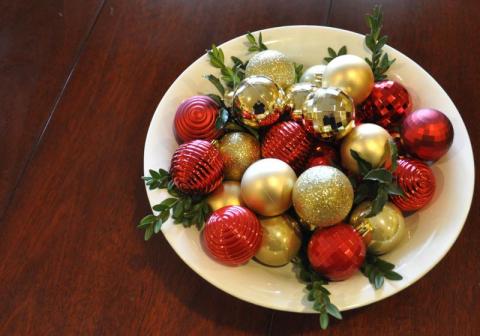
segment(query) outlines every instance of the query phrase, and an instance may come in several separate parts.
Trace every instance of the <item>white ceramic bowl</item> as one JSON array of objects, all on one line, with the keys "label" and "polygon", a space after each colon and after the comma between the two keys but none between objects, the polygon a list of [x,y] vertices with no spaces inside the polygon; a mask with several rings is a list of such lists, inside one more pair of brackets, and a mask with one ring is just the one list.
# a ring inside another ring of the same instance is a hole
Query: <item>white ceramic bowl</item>
[{"label": "white ceramic bowl", "polygon": [[[432,167],[438,185],[432,202],[425,208],[406,219],[409,234],[399,247],[384,258],[397,265],[396,270],[404,276],[402,281],[386,281],[383,289],[375,291],[364,276],[359,273],[346,281],[333,283],[327,286],[331,293],[331,300],[342,310],[359,307],[382,299],[394,294],[410,285],[423,276],[439,262],[454,243],[462,228],[471,204],[474,184],[474,167],[472,149],[467,131],[459,113],[449,97],[436,81],[416,63],[392,47],[384,47],[390,56],[397,60],[388,73],[389,78],[401,82],[412,95],[414,109],[429,107],[441,110],[451,119],[455,133],[454,143],[448,153]],[[197,273],[213,285],[238,298],[261,306],[284,311],[309,313],[314,312],[305,296],[304,285],[297,280],[290,264],[280,268],[269,268],[252,261],[241,267],[222,266],[211,259],[202,250],[199,232],[194,228],[187,229],[169,222],[162,227],[163,234],[181,259]],[[146,176],[149,169],[169,169],[170,159],[177,146],[172,130],[172,123],[176,109],[182,100],[197,94],[216,93],[215,88],[202,76],[212,73],[217,74],[216,69],[210,66],[205,54],[185,70],[170,87],[159,104],[150,125],[146,140],[144,156],[144,169]],[[287,26],[263,30],[263,39],[268,48],[278,50],[286,54],[295,62],[304,64],[305,68],[322,62],[327,53],[327,47],[332,47],[336,50],[346,44],[349,53],[364,57],[369,53],[364,46],[363,35],[339,29],[317,26]],[[251,55],[246,52],[245,37],[241,36],[221,45],[227,60],[233,54],[246,61]],[[151,205],[159,203],[168,196],[164,190],[146,191]]]}]

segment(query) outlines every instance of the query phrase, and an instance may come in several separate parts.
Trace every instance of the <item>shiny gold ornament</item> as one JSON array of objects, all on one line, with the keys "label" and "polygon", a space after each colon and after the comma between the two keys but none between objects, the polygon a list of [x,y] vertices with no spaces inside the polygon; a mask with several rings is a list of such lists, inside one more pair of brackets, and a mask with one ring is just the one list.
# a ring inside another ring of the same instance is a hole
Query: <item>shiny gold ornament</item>
[{"label": "shiny gold ornament", "polygon": [[303,115],[305,128],[310,133],[324,140],[340,139],[353,129],[355,125],[354,117],[355,107],[351,98],[338,88],[320,88],[307,96],[303,106]]},{"label": "shiny gold ornament", "polygon": [[351,97],[356,105],[357,105],[364,101],[369,95],[373,87],[374,81],[373,73],[369,65],[360,57],[353,55],[343,55],[335,58],[329,62],[325,69],[323,80],[323,87],[337,87],[341,89]]},{"label": "shiny gold ornament", "polygon": [[236,181],[225,181],[207,197],[207,201],[208,205],[212,208],[212,211],[215,211],[226,206],[237,205],[244,206],[243,202],[240,195],[240,183]]},{"label": "shiny gold ornament", "polygon": [[309,82],[313,84],[318,87],[322,87],[322,83],[326,65],[320,64],[322,65],[316,65],[312,66],[305,70],[300,79],[300,82]]},{"label": "shiny gold ornament", "polygon": [[351,154],[351,150],[356,151],[360,156],[362,158],[371,163],[374,168],[381,167],[385,165],[388,166],[391,162],[391,157],[390,148],[388,144],[389,141],[393,141],[389,133],[381,127],[375,124],[365,123],[356,127],[346,136],[341,145],[340,151],[342,166],[350,171],[350,172],[358,174],[359,170],[358,164]]},{"label": "shiny gold ornament", "polygon": [[301,219],[309,225],[320,227],[324,227],[336,224],[343,220],[348,214],[352,207],[354,194],[352,186],[348,178],[339,169],[329,166],[317,166],[307,170],[300,175],[293,189],[292,198],[295,210]]},{"label": "shiny gold ornament", "polygon": [[316,90],[316,86],[311,83],[296,83],[289,87],[286,91],[286,96],[287,106],[289,107],[292,119],[295,120],[301,120],[303,111],[303,105],[308,95],[312,92]]},{"label": "shiny gold ornament", "polygon": [[261,246],[256,255],[255,258],[262,263],[269,266],[282,266],[288,263],[292,258],[296,256],[301,246],[301,232],[297,222],[289,216],[284,214],[279,216],[260,219],[260,221],[263,231],[263,236]]},{"label": "shiny gold ornament", "polygon": [[241,122],[248,126],[256,128],[273,124],[278,120],[285,104],[285,95],[283,90],[269,78],[262,76],[254,76],[246,78],[240,83],[233,96],[233,111]]},{"label": "shiny gold ornament", "polygon": [[391,251],[396,247],[406,234],[406,231],[403,214],[393,203],[387,202],[384,206],[382,211],[373,217],[367,218],[366,216],[369,214],[371,206],[371,202],[362,202],[352,213],[350,219],[350,224],[363,236],[369,234],[371,235],[371,239],[367,246],[369,251],[377,255],[385,254]]},{"label": "shiny gold ornament", "polygon": [[224,103],[226,107],[231,108],[233,104],[234,91],[232,90],[228,90],[230,91],[226,91],[224,95]]},{"label": "shiny gold ornament", "polygon": [[265,76],[273,80],[276,84],[285,89],[295,82],[295,69],[292,61],[291,61],[281,52],[273,50],[265,50],[254,55],[249,61],[245,70],[246,77],[253,76]]},{"label": "shiny gold ornament", "polygon": [[241,196],[246,205],[252,210],[259,214],[266,216],[275,216],[281,214],[287,210],[291,205],[292,190],[297,178],[295,173],[289,165],[278,159],[269,158],[260,160],[251,165],[244,173],[241,183]]},{"label": "shiny gold ornament", "polygon": [[261,158],[261,150],[259,141],[253,136],[247,133],[241,132],[226,133],[219,141],[218,146],[219,150],[224,163],[224,179],[231,180],[240,181],[245,170],[253,163]]}]

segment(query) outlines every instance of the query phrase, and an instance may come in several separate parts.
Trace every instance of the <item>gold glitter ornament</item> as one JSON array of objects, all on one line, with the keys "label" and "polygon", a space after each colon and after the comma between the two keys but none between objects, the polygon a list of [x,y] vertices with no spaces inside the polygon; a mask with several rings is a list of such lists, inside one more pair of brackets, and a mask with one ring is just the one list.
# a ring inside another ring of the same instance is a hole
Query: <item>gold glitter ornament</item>
[{"label": "gold glitter ornament", "polygon": [[246,77],[258,75],[267,77],[273,80],[276,84],[285,89],[295,82],[295,69],[292,61],[291,61],[281,52],[273,50],[265,50],[254,55],[248,62],[245,72]]},{"label": "gold glitter ornament", "polygon": [[369,95],[373,87],[374,81],[373,73],[370,67],[363,58],[354,55],[343,55],[335,58],[326,66],[323,78],[323,87],[337,87],[341,89],[351,97],[356,105],[357,105],[364,101]]},{"label": "gold glitter ornament", "polygon": [[215,211],[226,206],[231,206],[235,205],[244,206],[243,202],[240,195],[240,183],[236,181],[225,181],[207,197],[207,204],[211,207],[212,211]]},{"label": "gold glitter ornament", "polygon": [[322,65],[315,65],[308,68],[304,71],[300,79],[300,82],[308,82],[313,84],[318,87],[322,87],[322,83],[326,65],[320,64]]},{"label": "gold glitter ornament", "polygon": [[353,129],[355,125],[354,116],[355,118],[355,107],[351,98],[341,90],[337,88],[319,88],[307,96],[303,106],[303,117],[306,130],[310,133],[324,140],[340,139]]},{"label": "gold glitter ornament", "polygon": [[303,105],[306,99],[309,94],[317,89],[315,85],[311,83],[297,83],[290,86],[286,91],[286,99],[287,105],[290,111],[291,116],[293,120],[297,121],[302,119],[303,110]]},{"label": "gold glitter ornament", "polygon": [[338,169],[330,166],[317,166],[307,170],[302,174],[298,178],[293,189],[292,198],[294,208],[296,212],[303,221],[312,226],[323,227],[331,226],[340,222],[347,216],[352,207],[354,194],[352,186],[347,176]]},{"label": "gold glitter ornament", "polygon": [[365,123],[356,127],[346,136],[341,145],[340,151],[342,166],[350,171],[350,172],[358,174],[359,170],[358,164],[351,154],[351,150],[356,151],[360,156],[362,158],[372,164],[373,168],[388,166],[391,164],[391,158],[390,147],[388,142],[393,140],[389,133],[381,127],[375,124]]},{"label": "gold glitter ornament", "polygon": [[288,164],[278,159],[270,158],[257,161],[250,166],[245,172],[242,178],[241,185],[241,196],[247,207],[261,215],[268,216],[275,216],[281,214],[290,208],[292,199],[292,190],[297,178],[295,172]]},{"label": "gold glitter ornament", "polygon": [[366,217],[370,211],[372,202],[368,201],[362,203],[355,208],[350,217],[350,223],[362,236],[369,235],[371,238],[367,245],[368,250],[372,253],[378,255],[384,254],[393,250],[400,242],[406,234],[406,231],[403,214],[393,203],[387,202],[384,206],[382,211],[373,217],[368,218]]},{"label": "gold glitter ornament", "polygon": [[244,124],[251,127],[256,128],[273,124],[278,120],[283,110],[285,103],[285,94],[283,90],[269,78],[262,76],[252,76],[244,79],[239,85],[235,91],[233,97],[233,110],[238,119]]},{"label": "gold glitter ornament", "polygon": [[219,150],[224,163],[224,179],[231,180],[240,181],[245,170],[253,163],[261,158],[261,149],[259,141],[253,136],[247,133],[241,132],[226,133],[219,141],[218,146]]},{"label": "gold glitter ornament", "polygon": [[298,223],[288,215],[283,214],[279,216],[260,219],[260,221],[263,231],[263,236],[260,248],[254,257],[262,263],[269,266],[282,266],[288,263],[292,258],[296,256],[301,246],[301,233]]}]

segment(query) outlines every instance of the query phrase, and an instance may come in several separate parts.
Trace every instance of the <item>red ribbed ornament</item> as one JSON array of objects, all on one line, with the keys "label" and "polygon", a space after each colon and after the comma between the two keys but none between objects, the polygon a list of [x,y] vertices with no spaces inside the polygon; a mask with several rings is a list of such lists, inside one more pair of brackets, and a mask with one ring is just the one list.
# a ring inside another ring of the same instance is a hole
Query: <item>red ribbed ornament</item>
[{"label": "red ribbed ornament", "polygon": [[385,128],[399,126],[405,117],[407,115],[411,112],[412,104],[408,91],[400,84],[391,80],[383,80],[375,83],[370,95],[362,104],[360,108],[357,110],[356,117],[357,121],[364,123],[375,123]]},{"label": "red ribbed ornament", "polygon": [[429,166],[419,160],[407,158],[402,158],[397,160],[398,166],[393,174],[396,179],[398,185],[405,194],[402,196],[392,196],[391,200],[401,211],[408,212],[419,210],[428,204],[433,197],[435,189],[435,178],[432,171]]},{"label": "red ribbed ornament", "polygon": [[322,165],[335,166],[338,161],[338,155],[337,150],[333,147],[329,145],[325,144],[320,144],[312,151],[306,165],[306,170],[313,167]]},{"label": "red ribbed ornament", "polygon": [[360,267],[364,261],[366,253],[366,248],[361,236],[356,232],[352,226],[341,223],[330,227],[316,230],[308,244],[308,259],[314,270],[334,281],[345,280],[354,274]]},{"label": "red ribbed ornament", "polygon": [[304,167],[308,158],[312,145],[312,143],[306,132],[301,125],[293,121],[284,121],[273,126],[267,131],[262,144],[262,158],[274,158],[282,160],[291,166],[298,174]]},{"label": "red ribbed ornament", "polygon": [[210,141],[219,137],[223,133],[215,128],[215,122],[219,114],[219,108],[220,108],[214,100],[207,96],[193,96],[182,102],[177,109],[174,121],[174,133],[178,143],[182,143],[198,139]]},{"label": "red ribbed ornament", "polygon": [[442,157],[448,150],[453,142],[454,132],[453,127],[449,119],[440,111],[433,109],[420,109],[410,114],[403,122],[401,132],[401,136],[406,151],[419,159],[430,161],[435,161]]},{"label": "red ribbed ornament", "polygon": [[246,208],[239,206],[227,206],[213,212],[208,219],[203,232],[203,243],[206,250],[213,258],[222,263],[231,266],[237,266],[245,263],[251,259],[257,252],[260,247],[262,240],[262,229],[260,223],[255,214]]},{"label": "red ribbed ornament", "polygon": [[207,194],[214,190],[221,184],[223,177],[223,162],[220,153],[216,147],[209,142],[204,140],[196,140],[180,145],[175,152],[172,157],[170,172],[172,177],[173,182],[178,189],[186,194],[197,195]]}]

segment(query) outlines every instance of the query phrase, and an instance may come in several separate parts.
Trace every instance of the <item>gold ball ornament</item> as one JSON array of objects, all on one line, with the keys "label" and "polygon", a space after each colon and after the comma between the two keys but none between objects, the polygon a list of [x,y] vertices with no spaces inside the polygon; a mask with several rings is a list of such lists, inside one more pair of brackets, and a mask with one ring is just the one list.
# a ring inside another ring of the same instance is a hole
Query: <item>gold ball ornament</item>
[{"label": "gold ball ornament", "polygon": [[285,89],[290,86],[295,82],[295,70],[293,62],[289,60],[287,56],[280,52],[275,50],[265,50],[254,55],[249,61],[245,70],[245,77],[254,76],[265,76],[271,79],[281,87]]},{"label": "gold ball ornament", "polygon": [[310,67],[305,70],[300,79],[300,82],[308,82],[313,84],[318,87],[322,87],[322,83],[326,65],[321,64],[319,65],[315,65]]},{"label": "gold ball ornament", "polygon": [[383,128],[375,124],[365,123],[356,127],[346,136],[341,145],[340,151],[342,166],[350,171],[350,172],[358,174],[359,172],[359,168],[357,162],[351,155],[351,150],[355,151],[365,160],[371,163],[374,168],[385,166],[389,166],[391,163],[391,155],[389,141],[393,141],[391,135]]},{"label": "gold ball ornament", "polygon": [[207,197],[207,202],[213,212],[226,206],[231,206],[235,205],[244,206],[240,193],[240,183],[236,181],[225,181]]},{"label": "gold ball ornament", "polygon": [[263,230],[263,236],[261,245],[255,257],[260,262],[269,266],[282,266],[288,263],[292,258],[296,256],[301,246],[301,232],[298,223],[286,214],[278,216],[259,219]]},{"label": "gold ball ornament", "polygon": [[255,137],[250,134],[242,132],[234,132],[225,134],[219,141],[218,146],[219,150],[224,163],[224,179],[231,180],[240,181],[245,170],[253,163],[261,158],[261,149],[259,141]]},{"label": "gold ball ornament", "polygon": [[371,235],[371,239],[367,246],[369,251],[374,254],[379,255],[387,253],[393,250],[400,242],[406,234],[406,231],[403,214],[393,203],[387,202],[384,206],[382,211],[373,217],[367,218],[371,208],[372,203],[368,201],[362,203],[355,208],[350,217],[350,223],[362,236]]},{"label": "gold ball ornament", "polygon": [[283,110],[285,103],[285,94],[283,90],[269,78],[262,76],[252,76],[244,79],[239,85],[235,91],[233,97],[233,110],[238,119],[244,124],[251,127],[256,128],[273,124],[278,120]]},{"label": "gold ball ornament", "polygon": [[292,190],[297,178],[293,169],[286,163],[278,159],[269,158],[257,161],[250,166],[245,172],[242,178],[241,185],[241,196],[246,205],[252,210],[261,215],[268,216],[276,216],[283,213],[290,208],[292,200]]},{"label": "gold ball ornament", "polygon": [[325,227],[336,224],[343,220],[348,214],[352,207],[354,194],[352,186],[346,175],[338,169],[330,166],[317,166],[307,170],[302,174],[298,178],[293,189],[292,198],[294,207],[296,212],[303,221],[310,226]]},{"label": "gold ball ornament", "polygon": [[309,94],[317,89],[317,88],[314,84],[305,82],[306,83],[296,83],[289,87],[286,91],[286,99],[287,105],[290,111],[292,119],[297,121],[302,119],[303,111],[303,105],[306,99]]},{"label": "gold ball ornament", "polygon": [[351,97],[356,105],[357,105],[364,101],[369,95],[373,87],[374,81],[374,76],[370,67],[365,60],[360,57],[353,55],[342,55],[329,62],[325,69],[323,80],[323,86],[330,87],[337,87],[341,89]]},{"label": "gold ball ornament", "polygon": [[341,90],[337,88],[319,88],[307,96],[303,106],[303,117],[306,130],[310,133],[324,140],[340,139],[353,129],[355,125],[354,116],[355,118],[355,106],[351,98]]},{"label": "gold ball ornament", "polygon": [[228,90],[230,91],[226,91],[224,95],[224,103],[227,108],[231,108],[233,104],[234,91],[232,90]]}]

